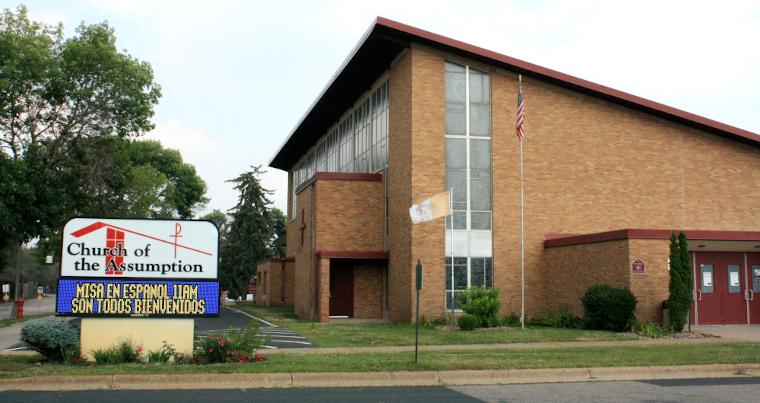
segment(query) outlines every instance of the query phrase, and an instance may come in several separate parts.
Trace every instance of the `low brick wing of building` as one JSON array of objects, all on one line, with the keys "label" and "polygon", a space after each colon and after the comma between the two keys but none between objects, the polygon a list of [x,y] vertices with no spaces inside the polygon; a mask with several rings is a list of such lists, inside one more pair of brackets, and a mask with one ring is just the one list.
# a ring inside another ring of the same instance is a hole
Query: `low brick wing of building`
[{"label": "low brick wing of building", "polygon": [[[297,315],[326,322],[339,317],[405,323],[416,319],[415,267],[419,259],[425,270],[419,313],[431,319],[458,307],[456,296],[470,286],[500,287],[504,314],[521,312],[523,291],[526,316],[563,308],[581,314],[580,298],[587,287],[599,281],[631,289],[639,301],[637,316],[641,322],[662,320],[662,303],[668,296],[668,238],[672,230],[687,232],[693,264],[694,298],[691,322],[702,324],[760,323],[760,298],[753,298],[760,284],[760,215],[753,213],[760,196],[760,139],[758,135],[628,94],[393,21],[377,18],[272,159],[269,166],[289,172],[287,262],[268,262],[266,300],[279,299],[273,278],[288,272],[278,266],[292,264],[293,301]],[[409,207],[448,189],[453,189],[452,221],[442,219],[412,225]],[[514,132],[521,76],[526,110],[523,156],[525,287],[521,288],[521,143]]]}]

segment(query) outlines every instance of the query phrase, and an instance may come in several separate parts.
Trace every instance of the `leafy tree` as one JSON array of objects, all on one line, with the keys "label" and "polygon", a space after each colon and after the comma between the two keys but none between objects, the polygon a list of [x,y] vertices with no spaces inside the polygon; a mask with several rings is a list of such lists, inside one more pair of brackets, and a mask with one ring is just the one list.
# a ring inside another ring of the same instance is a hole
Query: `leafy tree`
[{"label": "leafy tree", "polygon": [[675,331],[682,331],[687,323],[689,310],[691,305],[692,296],[691,263],[687,248],[688,246],[686,236],[682,230],[677,238],[673,230],[670,240],[670,273],[669,289],[670,295],[668,301],[668,313],[669,321]]},{"label": "leafy tree", "polygon": [[271,211],[274,218],[274,233],[275,237],[272,241],[272,243],[270,247],[272,251],[272,256],[280,258],[286,258],[286,248],[282,246],[278,246],[274,243],[279,239],[283,239],[286,237],[287,223],[287,219],[285,214],[279,208],[273,207]]},{"label": "leafy tree", "polygon": [[196,173],[194,166],[183,162],[181,154],[177,150],[164,149],[158,141],[137,141],[111,137],[84,140],[81,146],[61,162],[62,170],[57,176],[59,184],[56,194],[58,202],[58,216],[49,220],[49,229],[43,232],[37,246],[47,253],[56,256],[60,255],[61,237],[60,230],[69,218],[79,216],[122,218],[192,218],[195,210],[202,207],[208,200],[205,196],[206,184]]},{"label": "leafy tree", "polygon": [[64,214],[72,209],[68,200],[61,200],[61,192],[72,189],[73,184],[69,182],[73,155],[85,146],[92,147],[94,141],[111,137],[128,138],[141,135],[154,127],[150,120],[160,95],[160,86],[153,83],[153,72],[150,65],[116,49],[114,32],[106,22],[90,25],[81,24],[76,30],[77,35],[63,40],[63,24],[52,26],[28,20],[27,8],[22,5],[14,12],[7,8],[0,16],[0,174],[0,249],[26,242],[43,233],[45,229],[57,225]]},{"label": "leafy tree", "polygon": [[204,220],[209,221],[215,224],[219,231],[221,236],[226,233],[227,228],[228,224],[228,219],[226,214],[215,208],[213,211],[199,218],[200,220]]},{"label": "leafy tree", "polygon": [[232,180],[228,181],[236,184],[234,188],[240,192],[238,204],[233,208],[229,210],[232,220],[229,229],[227,244],[222,253],[222,263],[220,269],[221,286],[225,289],[238,291],[242,294],[246,293],[249,282],[256,270],[258,262],[272,256],[270,246],[274,235],[275,225],[275,219],[270,206],[272,202],[266,197],[273,193],[261,187],[259,176],[265,172],[258,166]]}]

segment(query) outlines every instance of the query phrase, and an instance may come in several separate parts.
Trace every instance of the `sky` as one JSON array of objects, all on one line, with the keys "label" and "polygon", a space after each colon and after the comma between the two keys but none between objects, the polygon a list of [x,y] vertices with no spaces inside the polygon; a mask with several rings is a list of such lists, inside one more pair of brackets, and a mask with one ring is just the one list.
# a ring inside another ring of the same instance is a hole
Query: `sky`
[{"label": "sky", "polygon": [[[529,62],[758,134],[760,125],[760,1],[642,1],[630,2],[584,0],[563,1],[433,0],[369,1],[348,0],[260,1],[65,0],[25,0],[30,19],[51,24],[63,22],[66,36],[73,36],[79,23],[94,24],[107,20],[115,32],[117,48],[151,64],[163,95],[153,117],[156,128],[144,137],[160,140],[164,147],[178,149],[208,185],[209,204],[196,215],[200,216],[215,209],[225,212],[236,205],[239,195],[228,181],[261,164],[268,172],[261,177],[262,186],[273,191],[274,206],[287,211],[287,173],[267,166],[292,130],[372,23],[379,16]],[[0,8],[14,8],[23,2],[0,0]]]}]

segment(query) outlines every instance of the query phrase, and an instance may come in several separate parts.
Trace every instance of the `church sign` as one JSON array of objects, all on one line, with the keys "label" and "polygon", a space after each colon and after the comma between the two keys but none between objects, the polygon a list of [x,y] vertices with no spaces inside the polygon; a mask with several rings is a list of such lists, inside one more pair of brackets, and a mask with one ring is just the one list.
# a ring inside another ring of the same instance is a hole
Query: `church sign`
[{"label": "church sign", "polygon": [[57,313],[62,316],[117,317],[121,316],[142,317],[176,317],[219,316],[218,251],[218,230],[212,223],[205,221],[83,218],[74,218],[64,226]]}]

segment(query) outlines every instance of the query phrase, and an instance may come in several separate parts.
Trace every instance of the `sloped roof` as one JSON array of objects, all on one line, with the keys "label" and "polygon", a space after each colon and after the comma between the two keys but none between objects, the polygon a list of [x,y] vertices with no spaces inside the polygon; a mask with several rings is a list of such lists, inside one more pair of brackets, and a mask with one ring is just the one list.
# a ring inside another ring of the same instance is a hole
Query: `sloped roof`
[{"label": "sloped roof", "polygon": [[313,146],[354,102],[388,69],[393,59],[413,42],[510,71],[645,113],[755,147],[760,148],[760,137],[756,134],[623,92],[452,39],[383,18],[379,16],[370,27],[334,75],[291,132],[269,164],[273,168],[288,170]]}]

